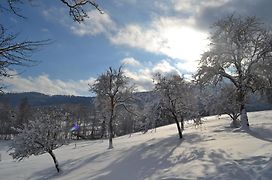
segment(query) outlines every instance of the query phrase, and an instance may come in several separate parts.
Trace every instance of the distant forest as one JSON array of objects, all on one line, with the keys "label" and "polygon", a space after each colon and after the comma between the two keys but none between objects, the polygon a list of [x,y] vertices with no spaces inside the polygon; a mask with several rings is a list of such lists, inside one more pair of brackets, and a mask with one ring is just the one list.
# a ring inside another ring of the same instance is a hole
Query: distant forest
[{"label": "distant forest", "polygon": [[30,106],[54,106],[64,104],[76,104],[89,105],[93,103],[94,98],[90,97],[77,96],[57,95],[55,95],[51,96],[36,92],[27,92],[23,93],[7,93],[1,96],[0,97],[0,102],[6,102],[10,104],[10,105],[14,107],[19,106],[21,102],[23,99],[27,99]]},{"label": "distant forest", "polygon": [[[0,96],[0,120],[1,124],[0,129],[0,139],[11,139],[16,132],[12,129],[19,127],[38,116],[37,113],[41,111],[48,112],[61,111],[63,115],[62,121],[66,121],[62,125],[67,137],[79,139],[94,139],[107,137],[107,134],[105,121],[105,117],[99,108],[95,106],[95,98],[93,97],[72,96],[58,95],[51,96],[34,92],[29,92],[27,93],[8,93]],[[164,117],[158,117],[159,111],[155,105],[159,98],[159,96],[153,92],[139,92],[134,94],[135,100],[133,110],[139,115],[135,116],[124,110],[119,116],[114,125],[114,135],[118,136],[135,132],[141,131],[145,132],[149,129],[153,129],[160,126],[174,123],[170,118]],[[272,104],[264,96],[258,95],[252,95],[247,105],[248,111],[256,111],[272,109]],[[70,130],[76,122],[81,128],[79,134],[72,134]],[[212,112],[215,110],[210,110],[204,109],[202,116],[206,116],[216,114],[219,112]]]}]

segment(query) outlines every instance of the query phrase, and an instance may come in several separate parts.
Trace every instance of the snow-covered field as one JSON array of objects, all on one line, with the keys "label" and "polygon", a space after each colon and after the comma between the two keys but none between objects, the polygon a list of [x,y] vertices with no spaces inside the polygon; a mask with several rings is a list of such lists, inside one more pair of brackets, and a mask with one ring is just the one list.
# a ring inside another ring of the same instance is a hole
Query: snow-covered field
[{"label": "snow-covered field", "polygon": [[200,127],[196,129],[192,124],[188,123],[184,132],[184,138],[181,142],[178,138],[175,124],[159,128],[154,132],[149,131],[145,134],[139,133],[133,134],[130,138],[128,135],[114,139],[114,149],[108,150],[108,140],[86,141],[77,142],[77,146],[75,149],[75,144],[64,146],[54,151],[59,162],[62,172],[58,174],[55,168],[52,159],[49,154],[44,154],[40,156],[33,156],[20,162],[13,161],[6,151],[8,142],[0,141],[0,151],[1,155],[0,168],[0,179],[6,180],[27,179],[37,180],[38,179],[64,179],[71,180],[80,179],[84,180],[91,179],[131,180],[138,179],[241,179],[245,180],[258,179],[272,179],[272,111],[265,111],[261,112],[249,113],[249,120],[251,124],[251,133],[237,132],[233,132],[228,126],[231,120],[226,116],[221,116],[219,120],[216,116],[204,118],[204,124]]}]

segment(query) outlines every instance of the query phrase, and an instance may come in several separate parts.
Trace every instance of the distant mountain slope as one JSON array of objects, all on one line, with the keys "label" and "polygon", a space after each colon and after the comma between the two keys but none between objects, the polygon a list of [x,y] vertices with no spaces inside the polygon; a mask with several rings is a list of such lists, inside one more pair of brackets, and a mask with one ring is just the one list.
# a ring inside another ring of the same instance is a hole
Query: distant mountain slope
[{"label": "distant mountain slope", "polygon": [[[22,99],[26,98],[28,99],[28,103],[32,106],[48,106],[66,104],[74,104],[91,105],[94,101],[95,97],[74,96],[60,95],[55,95],[51,96],[40,93],[34,92],[26,92],[24,93],[8,93],[1,96],[0,97],[0,103],[3,102],[7,102],[13,106],[17,106],[21,103]],[[159,101],[159,98],[157,94],[151,91],[149,92],[138,92],[134,93],[135,102],[138,106],[142,107],[147,106]],[[250,111],[271,110],[272,108],[272,104],[264,101],[259,99],[261,98],[257,95],[252,95],[247,106],[247,110]]]},{"label": "distant mountain slope", "polygon": [[[13,106],[17,106],[21,103],[22,99],[27,98],[28,102],[31,106],[49,106],[53,105],[70,104],[76,104],[91,105],[94,101],[95,97],[74,96],[60,95],[55,95],[51,96],[36,92],[27,92],[23,93],[8,93],[1,96],[0,97],[0,103],[3,102],[7,102]],[[158,97],[155,93],[151,92],[136,92],[134,95],[136,102],[139,106],[143,106],[147,103],[151,103],[156,100],[158,99]]]},{"label": "distant mountain slope", "polygon": [[92,97],[75,96],[55,95],[51,96],[35,92],[27,92],[25,93],[8,93],[2,96],[0,96],[0,102],[8,102],[13,106],[18,106],[20,103],[22,99],[26,98],[28,99],[28,103],[32,106],[47,106],[65,104],[82,104],[87,105],[91,104],[92,101],[93,103],[94,98]]}]

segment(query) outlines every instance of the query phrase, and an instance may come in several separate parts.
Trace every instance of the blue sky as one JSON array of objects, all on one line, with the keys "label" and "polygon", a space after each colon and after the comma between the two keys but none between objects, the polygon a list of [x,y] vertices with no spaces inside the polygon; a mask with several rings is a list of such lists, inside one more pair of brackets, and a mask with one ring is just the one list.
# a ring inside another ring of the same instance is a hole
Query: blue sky
[{"label": "blue sky", "polygon": [[51,39],[53,43],[44,47],[33,55],[33,59],[40,61],[39,65],[31,67],[14,67],[14,71],[21,73],[11,79],[6,79],[7,91],[16,92],[35,91],[51,95],[55,94],[78,95],[90,96],[88,89],[88,83],[92,83],[98,75],[104,72],[109,66],[116,67],[125,64],[125,73],[136,84],[139,91],[144,91],[152,89],[152,75],[157,72],[166,73],[176,72],[188,77],[197,70],[197,61],[207,48],[210,27],[217,19],[235,12],[242,15],[255,15],[270,25],[272,21],[270,9],[272,2],[268,0],[242,0],[238,1],[230,0],[136,0],[96,0],[106,14],[100,14],[91,6],[88,10],[89,19],[80,24],[74,22],[68,13],[68,9],[58,0],[43,1],[37,0],[31,5],[27,4],[17,6],[21,9],[20,13],[28,18],[23,19],[12,14],[6,13],[1,13],[1,21],[12,33],[19,33],[19,39],[32,40]]}]

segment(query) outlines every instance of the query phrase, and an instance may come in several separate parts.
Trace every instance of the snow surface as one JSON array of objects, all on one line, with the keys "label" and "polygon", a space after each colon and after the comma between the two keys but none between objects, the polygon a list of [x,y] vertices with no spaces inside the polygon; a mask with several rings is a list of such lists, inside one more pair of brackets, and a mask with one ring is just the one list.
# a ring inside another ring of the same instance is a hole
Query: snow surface
[{"label": "snow surface", "polygon": [[82,179],[80,180],[92,179],[105,180],[103,179],[120,180],[149,179],[244,179],[248,180],[255,179],[272,179],[272,111],[259,112],[249,113],[249,121],[251,125],[251,130],[249,133],[241,132],[235,132],[228,128],[230,120],[227,116],[221,116],[219,120],[217,116],[208,117],[204,118],[204,124],[196,129],[191,123],[187,123],[183,140],[179,140],[175,124],[159,128],[154,132],[149,131],[145,134],[139,133],[133,134],[130,138],[129,135],[119,137],[114,139],[114,149],[108,150],[108,140],[84,141],[77,142],[76,149],[74,143],[60,148],[54,151],[59,162],[62,172],[58,174],[55,168],[52,159],[49,154],[45,154],[38,156],[33,156],[20,162],[16,162],[9,156],[7,152],[9,142],[5,141],[0,141],[0,151],[1,155],[0,168],[0,179],[6,180],[27,179],[33,180],[42,179]]}]

